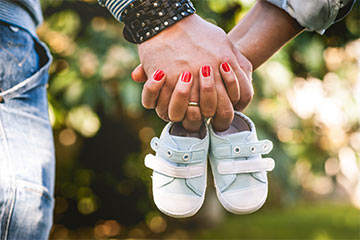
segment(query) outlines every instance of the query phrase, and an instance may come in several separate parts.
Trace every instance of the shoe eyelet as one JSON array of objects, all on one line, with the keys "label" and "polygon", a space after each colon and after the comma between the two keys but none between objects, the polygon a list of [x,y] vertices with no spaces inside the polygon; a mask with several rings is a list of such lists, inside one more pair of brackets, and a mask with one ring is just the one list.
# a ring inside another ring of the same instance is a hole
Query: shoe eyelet
[{"label": "shoe eyelet", "polygon": [[256,147],[255,146],[251,146],[250,149],[250,150],[253,154],[256,150]]},{"label": "shoe eyelet", "polygon": [[268,149],[268,145],[266,144],[264,144],[263,147],[264,150],[267,150]]},{"label": "shoe eyelet", "polygon": [[190,157],[188,153],[187,153],[185,154],[184,154],[182,158],[184,161],[188,161]]},{"label": "shoe eyelet", "polygon": [[169,149],[167,152],[167,155],[169,158],[172,157],[172,153]]},{"label": "shoe eyelet", "polygon": [[240,154],[241,150],[239,146],[235,146],[237,147],[234,147],[234,153],[238,154],[239,152]]},{"label": "shoe eyelet", "polygon": [[154,148],[156,148],[156,150],[159,146],[159,144],[156,140],[154,143]]}]

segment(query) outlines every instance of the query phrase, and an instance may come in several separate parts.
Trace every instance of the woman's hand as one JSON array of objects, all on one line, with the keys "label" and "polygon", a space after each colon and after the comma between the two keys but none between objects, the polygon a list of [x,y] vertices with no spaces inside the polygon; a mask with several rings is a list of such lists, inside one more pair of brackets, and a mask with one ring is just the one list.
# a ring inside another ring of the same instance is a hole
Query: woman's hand
[{"label": "woman's hand", "polygon": [[[229,63],[225,62],[218,67],[223,82],[227,91],[225,95],[217,97],[217,95],[213,69],[207,65],[200,67],[199,72],[200,80],[199,85],[200,99],[199,106],[191,106],[191,108],[200,108],[200,111],[203,117],[208,118],[212,117],[212,126],[217,131],[222,131],[227,129],[231,122],[225,122],[221,115],[216,114],[216,102],[221,105],[226,103],[228,98],[234,104],[238,104],[240,97],[240,85],[236,75]],[[189,72],[184,72],[179,77],[170,99],[169,106],[169,116],[175,122],[180,122],[186,115],[186,111],[190,108],[187,104],[190,98],[191,90],[193,82],[193,77],[189,76]],[[144,107],[150,109],[155,108],[157,99],[162,87],[167,80],[165,74],[162,70],[155,71],[151,78],[147,79],[144,70],[140,64],[132,73],[132,78],[138,82],[146,82],[142,94],[142,103]],[[233,108],[231,108],[230,114],[233,114]]]}]

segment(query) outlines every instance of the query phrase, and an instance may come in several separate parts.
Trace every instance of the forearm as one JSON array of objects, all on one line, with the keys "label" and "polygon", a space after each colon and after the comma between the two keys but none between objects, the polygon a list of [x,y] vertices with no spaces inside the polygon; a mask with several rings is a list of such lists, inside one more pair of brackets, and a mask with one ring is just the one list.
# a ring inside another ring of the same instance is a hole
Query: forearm
[{"label": "forearm", "polygon": [[228,35],[232,42],[240,51],[253,65],[254,70],[262,64],[291,39],[302,31],[304,28],[300,26],[297,22],[284,11],[265,1],[259,0],[244,18],[232,29]]}]

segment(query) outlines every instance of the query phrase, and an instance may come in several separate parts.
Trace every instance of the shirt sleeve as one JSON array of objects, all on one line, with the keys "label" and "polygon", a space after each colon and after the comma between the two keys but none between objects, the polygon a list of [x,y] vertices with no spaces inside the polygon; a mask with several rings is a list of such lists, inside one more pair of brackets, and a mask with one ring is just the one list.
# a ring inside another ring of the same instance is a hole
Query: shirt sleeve
[{"label": "shirt sleeve", "polygon": [[121,14],[124,10],[130,3],[134,1],[135,0],[98,0],[98,1],[101,6],[106,7],[115,18],[116,19],[119,21],[121,21]]},{"label": "shirt sleeve", "polygon": [[[321,34],[334,23],[346,16],[351,10],[356,0],[293,0],[265,0],[284,10],[292,17],[297,20],[300,25],[306,28],[310,31],[316,31]],[[337,15],[342,15],[340,17]]]}]

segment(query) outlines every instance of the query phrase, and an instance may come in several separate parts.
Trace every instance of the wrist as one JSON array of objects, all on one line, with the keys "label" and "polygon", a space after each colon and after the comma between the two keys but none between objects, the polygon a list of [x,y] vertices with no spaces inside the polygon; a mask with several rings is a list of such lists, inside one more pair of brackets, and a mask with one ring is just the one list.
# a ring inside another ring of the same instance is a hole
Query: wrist
[{"label": "wrist", "polygon": [[125,39],[131,42],[139,44],[148,40],[164,30],[193,14],[195,10],[190,0],[162,0],[152,1],[136,0],[127,6],[122,14],[122,19],[125,24],[124,33]]}]

